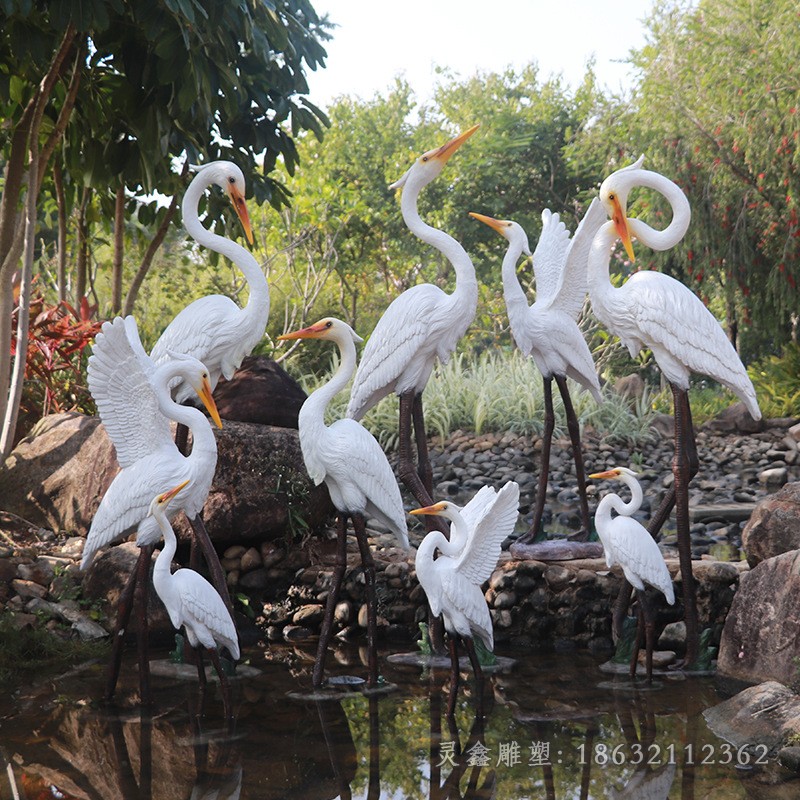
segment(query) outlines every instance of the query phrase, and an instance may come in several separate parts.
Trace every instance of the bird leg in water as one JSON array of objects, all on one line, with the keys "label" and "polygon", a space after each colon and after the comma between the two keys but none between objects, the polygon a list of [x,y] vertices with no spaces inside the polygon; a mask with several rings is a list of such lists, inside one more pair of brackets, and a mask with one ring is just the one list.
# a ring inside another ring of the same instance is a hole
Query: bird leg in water
[{"label": "bird leg in water", "polygon": [[481,718],[483,715],[483,690],[484,686],[483,677],[483,671],[475,649],[473,639],[464,637],[462,640],[466,649],[472,667],[476,682],[477,706],[476,712]]},{"label": "bird leg in water", "polygon": [[[231,699],[231,689],[230,682],[223,669],[218,651],[214,648],[206,648],[209,654],[218,676],[223,700],[224,715],[227,723],[230,723],[233,719],[233,713]],[[198,648],[198,653],[200,652],[200,648]]]},{"label": "bird leg in water", "polygon": [[[126,630],[129,623],[134,602],[141,598],[141,594],[136,592],[139,580],[149,581],[149,567],[154,546],[141,547],[139,557],[136,564],[120,594],[113,636],[112,652],[107,672],[105,699],[110,700],[114,695],[121,665],[122,652]],[[149,693],[149,679],[147,685]]]},{"label": "bird leg in water", "polygon": [[460,674],[457,647],[457,641],[455,635],[448,635],[448,647],[451,665],[450,683],[448,700],[447,713],[448,719],[454,716]]},{"label": "bird leg in water", "polygon": [[688,391],[680,388],[672,384],[675,420],[675,451],[673,459],[677,538],[682,584],[686,630],[686,650],[684,664],[691,669],[699,656],[699,622],[696,601],[696,590],[692,567],[688,498],[689,483],[696,469],[697,455],[688,396]]},{"label": "bird leg in water", "polygon": [[152,700],[150,690],[149,653],[148,605],[150,582],[150,560],[154,547],[149,546],[141,549],[148,551],[146,559],[140,558],[137,564],[137,582],[134,594],[134,605],[137,611],[137,646],[141,704],[150,705]]},{"label": "bird leg in water", "polygon": [[522,544],[533,543],[539,535],[544,508],[549,474],[549,466],[551,445],[555,419],[552,398],[552,378],[543,378],[544,400],[545,410],[542,440],[541,463],[534,510],[531,526],[526,534],[517,541]]},{"label": "bird leg in water", "polygon": [[230,597],[224,572],[221,565],[218,554],[214,548],[200,512],[195,518],[189,520],[193,533],[193,546],[195,541],[198,543],[203,554],[210,573],[211,581],[223,600],[235,624],[232,602]]},{"label": "bird leg in water", "polygon": [[337,550],[332,584],[329,591],[323,621],[321,626],[315,663],[312,675],[312,685],[316,688],[322,686],[326,652],[331,637],[335,608],[347,566],[347,541],[346,536],[347,514],[339,513],[337,520]]},{"label": "bird leg in water", "polygon": [[377,635],[377,608],[375,567],[367,536],[365,518],[360,514],[352,514],[353,524],[360,552],[366,583],[367,624],[368,646],[368,679],[367,686],[373,688],[377,686],[378,680]]},{"label": "bird leg in water", "polygon": [[581,514],[582,534],[580,541],[588,541],[591,531],[591,521],[588,504],[586,488],[586,478],[581,447],[579,423],[572,403],[565,376],[554,376],[562,398],[569,433],[572,444]]}]

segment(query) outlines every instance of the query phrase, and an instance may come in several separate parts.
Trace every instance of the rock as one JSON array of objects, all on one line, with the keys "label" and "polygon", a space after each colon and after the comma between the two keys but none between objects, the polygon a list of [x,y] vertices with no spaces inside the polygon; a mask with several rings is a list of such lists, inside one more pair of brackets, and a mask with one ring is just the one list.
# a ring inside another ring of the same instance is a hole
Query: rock
[{"label": "rock", "polygon": [[530,544],[525,544],[518,542],[513,543],[510,548],[510,552],[513,558],[523,560],[546,561],[562,561],[589,558],[599,558],[603,556],[603,546],[598,542],[580,542],[564,540],[549,540]]},{"label": "rock", "polygon": [[738,685],[774,680],[791,686],[797,679],[795,638],[800,620],[800,551],[792,551],[766,560],[742,575],[726,619],[721,639],[717,665],[719,679]]},{"label": "rock", "polygon": [[47,593],[47,588],[35,582],[21,579],[15,579],[11,581],[11,588],[20,596],[24,598],[44,598]]},{"label": "rock", "polygon": [[752,567],[764,560],[792,550],[800,548],[800,482],[795,482],[786,485],[777,492],[758,503],[742,533],[742,546],[746,553],[748,562]]},{"label": "rock", "polygon": [[737,749],[746,747],[757,755],[760,750],[754,750],[754,746],[760,746],[771,752],[776,751],[790,736],[800,734],[800,697],[779,682],[769,681],[750,687],[702,713],[711,731]]},{"label": "rock", "polygon": [[260,552],[256,547],[250,547],[242,556],[240,562],[240,570],[243,572],[249,572],[263,565]]},{"label": "rock", "polygon": [[230,381],[220,379],[213,395],[222,420],[246,422],[279,427],[296,429],[299,411],[307,396],[299,384],[274,361],[263,355],[252,355],[246,357]]},{"label": "rock", "polygon": [[777,754],[778,759],[781,765],[795,773],[800,773],[800,746],[788,746],[780,749]]},{"label": "rock", "polygon": [[704,423],[702,429],[720,432],[749,434],[761,432],[764,427],[763,419],[753,420],[743,402],[737,402],[720,412],[715,418]]},{"label": "rock", "polygon": [[638,374],[634,373],[623,377],[616,380],[614,384],[614,391],[621,397],[634,402],[643,396],[645,387],[643,379]]},{"label": "rock", "polygon": [[313,604],[307,604],[299,608],[292,616],[292,623],[310,628],[317,626],[322,621],[324,614],[324,610],[321,605]]}]

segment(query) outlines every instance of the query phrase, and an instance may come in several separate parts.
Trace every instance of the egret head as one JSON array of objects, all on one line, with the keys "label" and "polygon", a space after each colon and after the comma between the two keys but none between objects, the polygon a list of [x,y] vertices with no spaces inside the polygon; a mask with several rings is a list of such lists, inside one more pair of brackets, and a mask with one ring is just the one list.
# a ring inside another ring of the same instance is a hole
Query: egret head
[{"label": "egret head", "polygon": [[167,491],[154,497],[150,504],[149,513],[153,515],[159,512],[164,513],[169,504],[183,488],[187,486],[190,481],[189,479]]},{"label": "egret head", "polygon": [[460,511],[460,507],[451,502],[445,501],[440,501],[432,505],[421,508],[411,510],[409,513],[412,515],[425,515],[442,516],[446,518],[451,518]]},{"label": "egret head", "polygon": [[613,222],[617,232],[622,241],[628,256],[633,263],[635,259],[627,217],[627,209],[628,195],[632,187],[636,182],[637,173],[642,167],[644,156],[642,155],[635,163],[613,173],[604,180],[600,188],[600,199],[604,206],[608,215]]},{"label": "egret head", "polygon": [[632,478],[638,477],[638,473],[626,467],[613,467],[613,468],[597,473],[592,474],[588,476],[591,479],[608,479],[619,478],[625,475]]},{"label": "egret head", "polygon": [[252,245],[254,240],[248,211],[245,200],[246,185],[244,176],[240,168],[233,162],[221,160],[201,165],[190,165],[191,170],[205,176],[209,183],[214,183],[222,189],[228,196],[242,225],[248,243]]},{"label": "egret head", "polygon": [[280,335],[278,340],[309,339],[322,339],[337,342],[342,342],[349,338],[357,344],[363,341],[348,324],[334,317],[326,317],[311,326]]},{"label": "egret head", "polygon": [[522,252],[526,257],[531,255],[527,236],[523,228],[517,223],[511,220],[500,220],[487,216],[473,212],[469,212],[470,216],[482,222],[503,236],[510,242],[518,242],[521,244]]},{"label": "egret head", "polygon": [[223,426],[213,395],[209,373],[206,367],[197,359],[191,356],[168,350],[170,358],[170,366],[173,367],[173,372],[183,378],[193,388],[200,398],[212,419],[219,429]]},{"label": "egret head", "polygon": [[447,162],[463,143],[475,133],[480,125],[475,125],[456,136],[443,145],[422,154],[402,177],[390,185],[389,189],[395,189],[403,187],[413,178],[420,187],[428,184],[440,174]]}]

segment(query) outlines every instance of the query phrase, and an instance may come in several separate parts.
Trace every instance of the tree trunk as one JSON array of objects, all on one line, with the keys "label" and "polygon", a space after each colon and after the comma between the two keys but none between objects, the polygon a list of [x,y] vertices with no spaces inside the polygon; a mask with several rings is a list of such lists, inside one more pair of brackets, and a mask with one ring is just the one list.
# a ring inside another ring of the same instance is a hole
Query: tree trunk
[{"label": "tree trunk", "polygon": [[119,314],[122,304],[123,261],[124,245],[125,187],[123,183],[117,189],[116,196],[114,222],[114,243],[112,273],[112,316]]},{"label": "tree trunk", "polygon": [[77,226],[77,249],[75,300],[76,308],[80,302],[82,298],[86,296],[87,288],[88,262],[88,226],[86,220],[86,211],[92,190],[88,187],[84,189],[78,215]]},{"label": "tree trunk", "polygon": [[67,300],[67,217],[66,202],[63,183],[63,172],[60,162],[56,162],[54,166],[54,183],[56,195],[58,214],[57,264],[57,281],[58,301],[62,302]]}]

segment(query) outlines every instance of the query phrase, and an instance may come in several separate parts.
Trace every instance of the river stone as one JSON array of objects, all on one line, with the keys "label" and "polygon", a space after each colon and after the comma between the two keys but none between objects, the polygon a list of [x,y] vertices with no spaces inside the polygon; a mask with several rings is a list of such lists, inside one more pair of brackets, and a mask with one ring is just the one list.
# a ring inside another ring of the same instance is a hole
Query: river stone
[{"label": "river stone", "polygon": [[784,485],[779,491],[758,503],[742,533],[742,547],[746,552],[748,562],[752,567],[762,561],[786,552],[800,548],[800,481]]},{"label": "river stone", "polygon": [[724,682],[735,684],[752,684],[774,679],[790,686],[797,678],[796,643],[800,628],[800,551],[792,551],[766,560],[742,575],[723,628],[717,665],[718,676]]}]

